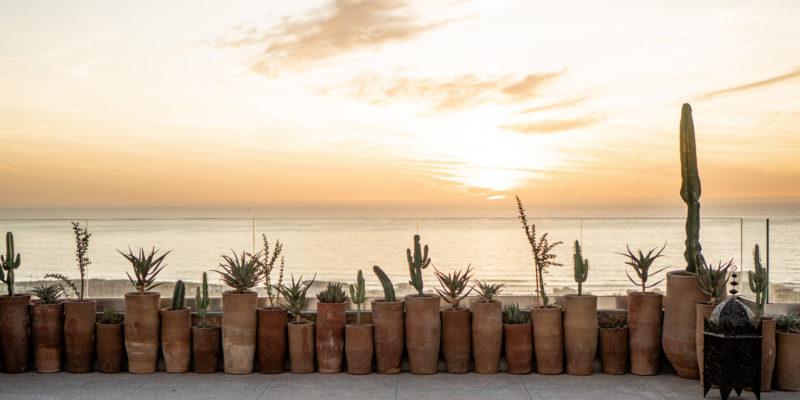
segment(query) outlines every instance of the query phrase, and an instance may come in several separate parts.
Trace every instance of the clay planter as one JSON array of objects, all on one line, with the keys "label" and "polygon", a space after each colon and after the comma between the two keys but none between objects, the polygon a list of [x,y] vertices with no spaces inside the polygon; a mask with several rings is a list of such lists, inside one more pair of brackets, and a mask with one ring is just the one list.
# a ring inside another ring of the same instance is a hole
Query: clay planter
[{"label": "clay planter", "polygon": [[222,345],[224,365],[224,372],[230,374],[248,374],[253,372],[256,346],[257,330],[257,295],[254,291],[238,294],[231,291],[223,292],[222,337]]},{"label": "clay planter", "polygon": [[297,374],[314,373],[314,335],[315,323],[308,321],[303,322],[290,322],[287,324],[288,332],[289,354],[290,362],[290,372]]},{"label": "clay planter", "polygon": [[373,347],[373,328],[372,324],[348,324],[345,328],[346,335],[345,346],[345,351],[347,359],[347,372],[350,374],[356,374],[358,375],[371,373],[372,369]]},{"label": "clay planter", "polygon": [[502,303],[498,301],[490,302],[474,301],[472,304],[473,315],[472,322],[472,334],[473,350],[475,362],[475,372],[483,374],[492,374],[498,372],[499,359],[502,348],[503,329],[502,314]]},{"label": "clay planter", "polygon": [[466,373],[470,371],[471,352],[472,348],[471,337],[470,310],[464,308],[455,310],[450,309],[442,311],[441,315],[442,321],[442,348],[445,360],[447,372],[457,374]]},{"label": "clay planter", "polygon": [[536,360],[537,373],[546,375],[563,374],[563,346],[562,313],[561,308],[555,307],[548,307],[546,308],[531,308],[531,314],[533,325],[534,347],[534,352]]},{"label": "clay planter", "polygon": [[31,345],[31,322],[29,308],[31,294],[10,296],[4,295],[0,296],[0,352],[3,358],[4,373],[20,373],[29,371],[29,353]]},{"label": "clay planter", "polygon": [[695,303],[704,301],[708,299],[697,287],[697,277],[689,274],[682,270],[667,272],[667,295],[664,301],[664,318],[662,336],[662,346],[666,356],[680,377],[692,379],[700,379],[696,351],[695,335],[696,313]]},{"label": "clay planter", "polygon": [[628,356],[628,326],[615,328],[599,328],[599,341],[602,364],[602,370],[604,374],[617,375],[626,374],[627,370]]},{"label": "clay planter", "polygon": [[698,361],[698,370],[700,373],[700,377],[701,385],[703,382],[702,372],[704,367],[704,363],[703,359],[704,355],[704,338],[703,334],[705,329],[704,321],[710,317],[712,312],[716,306],[716,304],[706,303],[696,303],[696,314],[695,337],[696,357]]},{"label": "clay planter", "polygon": [[194,372],[204,374],[217,372],[219,363],[220,342],[221,330],[219,326],[214,326],[204,327],[194,326],[192,329],[192,351],[194,358]]},{"label": "clay planter", "polygon": [[96,351],[100,373],[117,373],[121,371],[124,351],[123,323],[111,324],[104,324],[98,323],[95,325],[96,333]]},{"label": "clay planter", "polygon": [[505,339],[505,351],[508,368],[507,372],[511,374],[527,374],[532,372],[533,344],[532,327],[531,322],[526,324],[504,324],[503,327]]},{"label": "clay planter", "polygon": [[377,365],[377,372],[381,374],[395,374],[402,372],[401,365],[405,346],[404,337],[404,314],[402,301],[394,302],[386,302],[382,300],[375,300],[371,302],[375,357]]},{"label": "clay planter", "polygon": [[63,303],[49,304],[37,304],[35,303],[30,306],[32,321],[32,338],[36,371],[40,373],[52,373],[61,371],[61,361],[63,349]]},{"label": "clay planter", "polygon": [[438,295],[427,294],[422,296],[414,295],[405,296],[406,311],[405,330],[406,344],[411,374],[426,375],[435,374],[438,370],[438,361],[440,349],[441,331],[440,308],[440,301]]},{"label": "clay planter", "polygon": [[662,311],[663,294],[653,293],[628,292],[628,315],[627,319],[628,329],[628,350],[630,357],[630,370],[633,375],[657,375],[659,368],[659,359],[661,351]]},{"label": "clay planter", "polygon": [[759,322],[762,328],[762,354],[761,377],[761,392],[771,391],[773,373],[775,365],[776,353],[776,321],[771,318],[760,318]]},{"label": "clay planter", "polygon": [[794,391],[800,389],[800,334],[783,332],[776,332],[776,352],[775,373],[776,375],[775,382],[777,390],[785,390]]},{"label": "clay planter", "polygon": [[318,367],[318,372],[323,373],[337,373],[341,372],[341,368],[344,348],[344,333],[346,321],[346,302],[338,303],[326,303],[318,302],[317,307],[316,334],[316,347]]},{"label": "clay planter", "polygon": [[161,309],[161,341],[162,351],[164,356],[167,373],[181,373],[189,371],[189,367],[192,353],[192,341],[191,337],[192,329],[190,308],[187,307],[181,310]]},{"label": "clay planter", "polygon": [[92,300],[85,300],[83,301],[68,301],[64,303],[64,339],[66,358],[66,370],[71,373],[87,373],[93,371],[93,362],[95,346],[96,301]]},{"label": "clay planter", "polygon": [[156,292],[145,292],[142,296],[137,292],[125,293],[124,335],[126,351],[128,359],[128,371],[135,374],[154,373],[158,356],[160,327],[159,309],[160,301],[160,294]]},{"label": "clay planter", "polygon": [[287,310],[278,308],[259,308],[257,311],[258,327],[257,334],[257,348],[259,363],[259,372],[265,374],[274,374],[284,372],[287,341]]},{"label": "clay planter", "polygon": [[564,342],[566,357],[566,373],[570,375],[583,376],[592,375],[592,365],[597,351],[598,329],[597,304],[597,297],[593,295],[566,295],[563,299],[565,308],[564,315]]}]

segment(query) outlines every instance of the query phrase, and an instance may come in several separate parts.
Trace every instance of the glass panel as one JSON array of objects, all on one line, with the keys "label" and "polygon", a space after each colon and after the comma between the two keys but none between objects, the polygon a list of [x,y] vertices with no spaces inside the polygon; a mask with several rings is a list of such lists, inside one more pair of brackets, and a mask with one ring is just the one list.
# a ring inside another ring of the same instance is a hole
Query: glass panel
[{"label": "glass panel", "polygon": [[[769,264],[769,276],[770,280],[769,303],[800,303],[800,247],[797,246],[800,239],[800,219],[790,219],[770,219],[769,232],[770,247]],[[761,249],[762,258],[766,264],[765,250]]]}]

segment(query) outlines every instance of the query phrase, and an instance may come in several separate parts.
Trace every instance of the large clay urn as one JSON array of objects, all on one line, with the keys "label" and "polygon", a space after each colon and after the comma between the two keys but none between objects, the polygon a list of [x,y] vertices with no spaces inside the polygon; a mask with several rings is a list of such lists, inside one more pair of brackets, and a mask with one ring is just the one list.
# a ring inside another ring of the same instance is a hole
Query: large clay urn
[{"label": "large clay urn", "polygon": [[29,371],[29,355],[31,344],[31,322],[29,308],[31,294],[9,296],[5,295],[0,296],[0,352],[3,358],[4,373],[20,373]]},{"label": "large clay urn", "polygon": [[339,373],[341,370],[344,348],[344,339],[346,319],[346,302],[336,303],[328,303],[318,302],[317,307],[316,334],[316,348],[318,368],[318,372],[323,373]]},{"label": "large clay urn", "polygon": [[32,321],[32,338],[36,371],[40,373],[52,373],[61,371],[61,362],[63,350],[63,305],[61,302],[52,304],[42,304],[34,303],[30,306]]},{"label": "large clay urn", "polygon": [[314,354],[315,350],[314,339],[314,323],[309,321],[296,322],[292,321],[287,324],[289,349],[290,369],[290,373],[301,374],[310,373],[314,372]]},{"label": "large clay urn", "polygon": [[406,313],[405,328],[406,346],[409,358],[410,370],[412,374],[423,375],[435,374],[438,370],[438,363],[441,335],[440,300],[438,296],[429,294],[424,296],[411,295],[405,296]]},{"label": "large clay urn", "polygon": [[764,392],[771,390],[776,357],[776,321],[772,318],[760,318],[759,323],[762,328],[762,354],[761,377],[761,391]]},{"label": "large clay urn", "polygon": [[241,293],[236,293],[232,291],[225,291],[223,295],[222,336],[222,345],[224,365],[224,372],[230,374],[248,374],[253,372],[256,348],[257,330],[257,293],[252,291]]},{"label": "large clay urn", "polygon": [[181,373],[189,371],[192,352],[192,341],[191,337],[192,329],[190,308],[186,307],[180,310],[164,309],[161,310],[161,344],[167,373]]},{"label": "large clay urn", "polygon": [[662,294],[654,293],[628,292],[628,315],[627,319],[628,329],[628,350],[630,357],[630,370],[633,375],[654,375],[658,373],[659,367],[659,359],[661,350],[662,314]]},{"label": "large clay urn", "polygon": [[488,301],[474,301],[472,304],[473,315],[472,322],[472,335],[473,351],[475,362],[474,372],[484,374],[492,374],[498,372],[500,354],[502,349],[503,328],[502,313],[502,303],[498,301],[486,302]]},{"label": "large clay urn", "polygon": [[445,361],[447,373],[459,374],[468,373],[470,370],[471,357],[472,351],[470,313],[469,309],[462,308],[458,309],[448,309],[441,312],[442,324],[442,349]]},{"label": "large clay urn", "polygon": [[667,294],[664,300],[664,319],[662,335],[662,346],[666,356],[680,377],[691,379],[700,379],[696,351],[695,335],[696,315],[696,308],[695,303],[706,301],[707,297],[697,287],[697,277],[682,270],[667,272]]},{"label": "large clay urn", "polygon": [[205,327],[195,326],[192,329],[192,350],[194,358],[194,372],[203,374],[214,373],[218,371],[220,349],[221,331],[220,326],[209,326]]},{"label": "large clay urn", "polygon": [[[704,321],[708,319],[716,306],[716,304],[706,303],[701,302],[696,304],[696,312],[695,339],[696,355],[698,362],[698,371],[703,371],[704,365],[704,337],[705,325]],[[700,377],[701,385],[703,382],[703,377],[701,372]]]},{"label": "large clay urn", "polygon": [[592,374],[592,367],[597,351],[598,325],[597,308],[597,297],[593,295],[566,295],[563,299],[565,308],[564,313],[564,344],[566,356],[566,373],[570,375],[584,376]]},{"label": "large clay urn", "polygon": [[524,324],[504,324],[503,326],[505,341],[505,353],[508,366],[507,372],[511,374],[527,374],[532,372],[533,348],[532,323],[526,323]]},{"label": "large clay urn", "polygon": [[128,369],[130,373],[138,374],[155,373],[159,347],[160,325],[159,307],[160,303],[160,292],[145,292],[141,295],[137,292],[125,293],[124,335],[126,351],[128,359]]},{"label": "large clay urn", "polygon": [[66,358],[66,371],[73,373],[87,373],[92,371],[95,346],[96,301],[92,300],[85,300],[81,301],[68,301],[64,303],[64,339]]},{"label": "large clay urn", "polygon": [[377,367],[377,372],[381,374],[395,374],[402,372],[401,365],[405,347],[404,334],[405,330],[404,325],[404,305],[403,301],[389,302],[382,300],[375,300],[371,302],[374,344],[374,349]]},{"label": "large clay urn", "polygon": [[96,333],[96,351],[99,369],[100,373],[117,373],[121,371],[124,352],[124,346],[123,323],[110,324],[96,323],[95,327]]},{"label": "large clay urn", "polygon": [[284,372],[287,342],[287,310],[280,308],[258,308],[257,313],[258,319],[257,348],[259,363],[259,372],[265,374],[275,374]]},{"label": "large clay urn", "polygon": [[621,375],[626,374],[627,370],[628,356],[628,326],[612,328],[599,328],[599,343],[602,365],[602,370],[604,374],[615,375]]},{"label": "large clay urn", "polygon": [[776,334],[776,343],[775,382],[777,390],[795,391],[800,389],[800,333],[790,333],[783,331],[778,331]]},{"label": "large clay urn", "polygon": [[345,351],[347,362],[347,372],[350,374],[362,375],[371,373],[372,369],[373,349],[373,328],[372,324],[348,324],[345,328],[346,335],[345,344]]},{"label": "large clay urn", "polygon": [[534,352],[536,360],[537,373],[545,375],[553,375],[563,373],[563,343],[562,310],[558,307],[551,307],[541,308],[535,307],[531,309],[531,314],[533,326],[534,348]]}]

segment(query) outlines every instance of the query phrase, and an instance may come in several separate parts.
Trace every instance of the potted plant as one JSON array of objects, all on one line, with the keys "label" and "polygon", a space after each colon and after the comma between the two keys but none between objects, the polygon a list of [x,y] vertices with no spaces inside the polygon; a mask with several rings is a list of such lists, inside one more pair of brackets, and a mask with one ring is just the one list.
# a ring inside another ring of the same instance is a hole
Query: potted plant
[{"label": "potted plant", "polygon": [[405,347],[404,332],[404,301],[397,301],[393,284],[387,275],[376,265],[372,269],[379,279],[383,289],[384,299],[376,299],[371,302],[374,343],[374,349],[378,374],[394,374],[402,372],[401,365]]},{"label": "potted plant", "polygon": [[771,391],[772,379],[775,365],[776,351],[776,323],[775,319],[764,315],[764,308],[766,301],[768,282],[766,270],[761,263],[759,247],[756,243],[754,250],[754,271],[748,271],[748,279],[750,288],[755,296],[756,316],[762,328],[762,350],[761,381],[761,392]]},{"label": "potted plant", "polygon": [[[441,312],[442,324],[442,348],[448,373],[466,373],[470,371],[471,353],[472,348],[471,333],[470,310],[459,306],[460,301],[475,288],[471,288],[465,292],[470,280],[472,271],[469,265],[464,273],[461,269],[450,274],[445,274],[435,269],[435,275],[442,288],[434,288],[440,297],[452,307]],[[476,352],[476,361],[478,356]]]},{"label": "potted plant", "polygon": [[475,362],[475,373],[490,374],[498,372],[500,354],[502,350],[503,327],[502,316],[502,303],[494,299],[502,290],[503,284],[491,284],[477,280],[474,286],[479,297],[471,303],[472,309],[472,343]]},{"label": "potted plant", "polygon": [[278,290],[287,303],[283,305],[291,315],[292,313],[293,320],[287,323],[290,365],[290,372],[298,374],[309,373],[314,372],[314,322],[307,320],[302,317],[302,312],[305,305],[306,293],[315,280],[315,275],[310,282],[302,283],[302,274],[296,282],[292,274],[291,279],[291,285],[282,285],[278,286]]},{"label": "potted plant", "polygon": [[234,252],[232,257],[222,255],[224,262],[218,265],[222,270],[215,271],[221,275],[222,282],[234,290],[223,292],[222,335],[222,345],[224,365],[224,372],[230,374],[248,374],[253,372],[257,333],[257,292],[250,290],[258,285],[263,278],[261,269],[260,252],[254,255],[244,252],[239,256]]},{"label": "potted plant", "polygon": [[537,239],[535,224],[528,224],[523,205],[518,196],[516,196],[520,220],[530,246],[534,260],[537,301],[537,305],[530,310],[533,323],[534,347],[534,353],[536,357],[536,365],[538,374],[561,374],[563,370],[563,333],[561,308],[550,305],[545,286],[544,276],[547,272],[548,267],[563,265],[554,261],[556,256],[551,252],[553,248],[563,243],[559,241],[549,244],[547,232]]},{"label": "potted plant", "polygon": [[104,373],[117,373],[121,371],[124,352],[124,346],[122,317],[116,312],[109,308],[105,308],[103,315],[100,321],[96,323],[96,350],[99,368],[99,372]]},{"label": "potted plant", "polygon": [[161,312],[161,342],[165,363],[167,373],[180,373],[188,371],[192,353],[192,345],[191,334],[192,330],[191,313],[191,309],[185,306],[185,285],[182,280],[178,280],[174,288],[171,307],[162,309]]},{"label": "potted plant", "polygon": [[611,314],[607,314],[599,320],[599,339],[603,374],[618,375],[622,375],[627,372],[628,354],[628,327],[626,321],[626,317],[624,313],[615,313]]},{"label": "potted plant", "polygon": [[282,283],[284,267],[284,257],[280,258],[279,274],[275,283],[273,271],[277,260],[282,250],[282,244],[277,239],[270,255],[270,246],[266,236],[262,234],[264,249],[264,256],[261,268],[269,306],[258,308],[257,313],[258,318],[257,347],[260,373],[274,374],[284,372],[285,368],[287,310],[276,303],[279,295],[277,289]]},{"label": "potted plant", "polygon": [[213,373],[217,372],[219,362],[220,340],[221,334],[219,326],[212,326],[207,323],[207,310],[210,303],[208,292],[207,274],[203,271],[202,280],[202,292],[200,287],[196,287],[195,303],[199,319],[199,324],[192,327],[192,350],[194,358],[194,372],[199,373]]},{"label": "potted plant", "polygon": [[651,277],[663,271],[665,268],[654,271],[650,271],[654,261],[662,256],[665,246],[656,253],[656,248],[649,250],[646,255],[641,249],[635,253],[626,246],[628,253],[619,253],[627,258],[625,264],[631,267],[637,275],[638,283],[626,270],[626,275],[630,281],[641,288],[640,292],[629,291],[628,296],[628,312],[627,321],[629,329],[628,347],[629,347],[631,373],[638,375],[654,375],[658,373],[659,357],[661,350],[662,308],[662,294],[650,292],[646,290],[662,283],[663,279],[653,283],[647,283]]},{"label": "potted plant", "polygon": [[125,293],[125,305],[124,334],[126,351],[128,359],[128,369],[130,373],[141,374],[155,372],[158,358],[160,326],[159,310],[160,306],[160,292],[150,291],[162,283],[155,283],[155,279],[167,264],[161,265],[170,251],[159,256],[156,249],[152,248],[149,254],[145,254],[144,249],[140,248],[137,256],[130,248],[128,253],[119,252],[131,263],[135,278],[126,272],[127,276],[137,291]]},{"label": "potted plant", "polygon": [[527,374],[532,372],[533,342],[531,318],[522,313],[517,303],[513,303],[504,307],[503,328],[505,339],[505,351],[508,367],[507,372],[511,374]]},{"label": "potted plant", "polygon": [[4,373],[18,373],[27,372],[29,367],[29,351],[31,343],[30,337],[31,325],[29,307],[31,295],[29,293],[21,294],[15,294],[15,271],[21,263],[20,255],[14,253],[14,240],[12,232],[7,232],[6,239],[6,256],[0,255],[0,281],[7,285],[8,295],[0,295],[0,352],[3,358]]},{"label": "potted plant", "polygon": [[598,331],[597,302],[597,296],[582,294],[582,285],[587,279],[589,268],[589,260],[583,258],[580,244],[577,239],[574,244],[574,279],[578,287],[577,295],[570,294],[563,297],[564,309],[564,344],[566,356],[566,373],[570,375],[584,376],[592,374],[592,366],[597,350]]},{"label": "potted plant", "polygon": [[365,300],[365,283],[361,269],[357,274],[356,285],[349,285],[350,297],[357,307],[356,324],[347,324],[345,328],[345,351],[347,359],[347,372],[351,374],[369,374],[372,370],[373,346],[373,324],[361,323],[361,307]]},{"label": "potted plant", "polygon": [[407,260],[409,267],[410,285],[416,289],[417,294],[405,296],[406,313],[405,328],[406,345],[411,373],[419,375],[429,375],[437,372],[441,335],[440,304],[439,296],[435,294],[423,294],[423,285],[422,270],[428,267],[432,261],[428,257],[428,246],[424,245],[424,250],[420,243],[420,236],[415,234],[413,255],[411,249],[407,249]]},{"label": "potted plant", "polygon": [[59,283],[46,283],[32,289],[30,293],[39,299],[31,304],[32,332],[32,338],[36,371],[40,373],[52,373],[61,371],[61,361],[63,349],[63,303],[59,300],[65,291]]},{"label": "potted plant", "polygon": [[776,354],[775,371],[776,377],[775,382],[777,389],[794,391],[800,389],[800,314],[795,313],[776,315]]},{"label": "potted plant", "polygon": [[340,373],[344,348],[344,333],[346,321],[346,304],[347,296],[343,290],[340,283],[328,283],[326,289],[317,294],[316,347],[318,369],[319,373]]},{"label": "potted plant", "polygon": [[[729,269],[733,266],[733,259],[724,265],[721,261],[715,268],[713,265],[707,265],[704,259],[696,272],[698,279],[696,283],[698,288],[706,296],[706,301],[696,303],[696,318],[695,333],[696,355],[698,362],[698,371],[703,371],[704,343],[705,320],[709,318],[716,305],[723,301],[726,297],[726,288],[729,278]],[[700,372],[701,385],[703,381],[703,376]]]}]

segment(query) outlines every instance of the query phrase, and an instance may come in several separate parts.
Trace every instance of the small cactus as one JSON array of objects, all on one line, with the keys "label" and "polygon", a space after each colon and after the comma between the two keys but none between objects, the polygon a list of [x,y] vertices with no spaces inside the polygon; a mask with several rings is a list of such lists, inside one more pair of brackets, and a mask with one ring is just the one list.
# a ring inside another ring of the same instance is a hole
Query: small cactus
[{"label": "small cactus", "polygon": [[418,292],[418,296],[423,296],[423,288],[422,269],[427,268],[431,261],[428,257],[428,246],[424,245],[424,250],[421,248],[419,235],[414,235],[414,249],[413,258],[411,249],[407,249],[407,258],[411,280],[409,282]]},{"label": "small cactus", "polygon": [[353,303],[357,304],[357,323],[361,324],[360,323],[361,310],[361,306],[365,301],[365,282],[362,271],[360,269],[357,274],[357,280],[356,285],[349,285],[349,289],[351,298]]},{"label": "small cactus", "polygon": [[384,293],[384,302],[395,302],[396,300],[395,292],[394,287],[390,279],[386,274],[378,265],[373,266],[373,270],[379,279],[383,289]]},{"label": "small cactus", "polygon": [[203,272],[202,281],[202,294],[200,286],[196,288],[196,304],[198,316],[201,318],[200,328],[206,328],[206,317],[207,309],[210,303],[210,300],[208,294],[208,289],[207,276],[206,272]]},{"label": "small cactus", "polygon": [[185,285],[182,280],[178,280],[176,284],[173,292],[172,301],[172,310],[180,310],[184,309],[185,297]]},{"label": "small cactus", "polygon": [[578,296],[582,295],[582,285],[586,280],[588,275],[589,267],[589,260],[583,258],[580,244],[578,240],[576,240],[574,246],[574,277],[575,281],[578,285]]},{"label": "small cactus", "polygon": [[8,290],[8,296],[14,296],[15,271],[19,266],[21,262],[20,254],[14,254],[14,240],[12,232],[7,232],[6,239],[6,256],[0,255],[0,265],[2,268],[0,271],[0,281],[6,283]]},{"label": "small cactus", "polygon": [[749,284],[751,291],[756,295],[756,309],[757,317],[762,317],[763,315],[764,307],[766,302],[768,282],[766,269],[762,266],[761,261],[759,247],[757,243],[754,248],[753,256],[754,258],[754,271],[748,271]]}]

